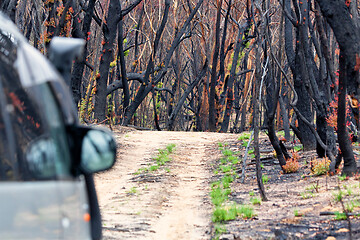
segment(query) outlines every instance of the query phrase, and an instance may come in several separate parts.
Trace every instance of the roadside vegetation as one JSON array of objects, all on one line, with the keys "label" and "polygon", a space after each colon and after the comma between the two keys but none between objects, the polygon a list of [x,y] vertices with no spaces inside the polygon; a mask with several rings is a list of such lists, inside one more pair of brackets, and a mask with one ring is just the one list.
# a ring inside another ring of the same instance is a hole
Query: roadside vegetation
[{"label": "roadside vegetation", "polygon": [[[276,157],[273,152],[266,150],[270,144],[263,141],[264,135],[261,139],[261,167],[263,171],[262,180],[269,197],[269,201],[263,202],[259,196],[259,191],[255,180],[255,160],[252,156],[252,144],[248,145],[251,137],[249,131],[239,135],[236,142],[218,143],[219,158],[215,164],[213,172],[215,181],[212,182],[210,195],[213,206],[212,220],[213,224],[213,239],[221,239],[222,234],[225,238],[231,237],[245,239],[256,235],[258,239],[270,239],[275,233],[268,227],[275,224],[279,226],[276,234],[282,234],[284,239],[302,235],[299,239],[305,239],[311,236],[321,236],[325,239],[330,236],[336,236],[354,239],[360,226],[360,193],[359,174],[352,177],[344,175],[334,175],[330,173],[330,159],[317,157],[315,152],[306,152],[296,144],[290,143],[283,144],[288,148],[291,158],[287,159],[286,164],[281,169],[276,164]],[[306,226],[310,226],[314,223],[320,229],[329,229],[322,231],[309,230]],[[282,206],[275,215],[271,214],[276,206]],[[241,175],[245,168],[245,182],[241,183]],[[246,154],[248,158],[244,169],[243,160]],[[342,170],[342,164],[338,169]]]},{"label": "roadside vegetation", "polygon": [[[210,195],[214,208],[212,215],[212,221],[214,224],[214,229],[215,235],[214,239],[219,239],[220,235],[226,232],[226,226],[224,222],[234,220],[239,217],[245,219],[250,219],[255,216],[254,209],[248,204],[241,204],[236,202],[229,199],[229,197],[233,190],[232,189],[231,184],[240,176],[236,173],[240,166],[239,153],[235,152],[228,148],[228,144],[224,143],[218,143],[219,150],[221,151],[222,155],[217,163],[217,167],[214,172],[218,180],[211,184],[211,190]],[[259,204],[262,202],[256,198],[252,198],[251,204]]]},{"label": "roadside vegetation", "polygon": [[170,169],[167,167],[165,167],[165,164],[171,161],[171,156],[170,156],[175,150],[176,145],[174,144],[168,144],[164,149],[160,149],[158,150],[158,154],[154,157],[151,159],[155,161],[154,162],[148,164],[148,167],[144,167],[139,169],[138,170],[135,174],[136,175],[143,173],[153,172],[158,170],[159,168],[163,167],[166,172],[170,172]]}]

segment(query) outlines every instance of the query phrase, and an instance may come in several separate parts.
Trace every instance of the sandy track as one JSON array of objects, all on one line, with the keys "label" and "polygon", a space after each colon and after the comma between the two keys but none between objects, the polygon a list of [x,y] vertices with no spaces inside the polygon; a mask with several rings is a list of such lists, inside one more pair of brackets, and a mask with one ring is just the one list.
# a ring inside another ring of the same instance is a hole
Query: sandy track
[{"label": "sandy track", "polygon": [[[103,220],[103,230],[104,239],[193,239],[209,239],[211,207],[208,196],[209,188],[210,162],[216,157],[215,150],[218,142],[223,142],[227,139],[235,139],[237,135],[212,133],[173,132],[137,131],[133,131],[125,134],[115,134],[119,145],[119,151],[117,163],[112,170],[99,174],[95,178]],[[158,149],[164,148],[171,143],[176,144],[176,150],[172,157],[172,161],[165,166],[171,171],[162,169],[150,174],[133,175],[139,168],[144,167],[153,162],[152,157],[156,155]]]}]

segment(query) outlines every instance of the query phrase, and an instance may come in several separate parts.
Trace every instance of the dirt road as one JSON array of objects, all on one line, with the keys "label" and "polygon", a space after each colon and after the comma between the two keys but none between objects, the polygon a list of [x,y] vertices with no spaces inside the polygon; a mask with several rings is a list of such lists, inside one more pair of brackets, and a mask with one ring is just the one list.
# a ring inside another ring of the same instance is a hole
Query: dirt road
[{"label": "dirt road", "polygon": [[[110,171],[99,174],[95,177],[96,185],[103,218],[104,239],[177,239],[210,239],[211,204],[208,196],[209,192],[209,178],[211,170],[211,163],[216,157],[217,143],[236,139],[236,135],[212,133],[178,132],[132,131],[125,133],[115,132],[119,148],[117,163]],[[164,149],[168,144],[176,144],[176,150],[171,156],[172,160],[164,167],[154,172],[135,174],[139,169],[154,163],[153,157],[157,155],[159,149]]]}]

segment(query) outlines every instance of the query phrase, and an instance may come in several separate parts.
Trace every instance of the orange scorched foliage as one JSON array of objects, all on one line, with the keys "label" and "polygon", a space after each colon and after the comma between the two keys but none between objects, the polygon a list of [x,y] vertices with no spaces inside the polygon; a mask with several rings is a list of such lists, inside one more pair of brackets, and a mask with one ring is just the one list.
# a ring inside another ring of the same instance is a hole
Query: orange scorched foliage
[{"label": "orange scorched foliage", "polygon": [[292,158],[290,158],[286,160],[286,164],[282,167],[285,174],[286,173],[292,173],[297,172],[300,167],[298,160],[300,157],[298,153],[294,151],[292,151]]}]

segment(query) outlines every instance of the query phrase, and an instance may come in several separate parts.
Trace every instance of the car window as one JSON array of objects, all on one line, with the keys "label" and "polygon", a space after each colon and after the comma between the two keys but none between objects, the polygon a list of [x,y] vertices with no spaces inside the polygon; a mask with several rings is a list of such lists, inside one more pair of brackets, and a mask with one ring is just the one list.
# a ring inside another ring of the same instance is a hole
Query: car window
[{"label": "car window", "polygon": [[2,100],[0,106],[0,138],[1,142],[0,151],[1,166],[0,167],[0,180],[34,180],[67,178],[71,177],[70,168],[70,157],[64,125],[58,106],[50,89],[47,82],[24,86],[20,77],[26,77],[30,78],[34,76],[19,76],[18,71],[21,67],[26,68],[26,66],[19,65],[16,58],[17,54],[16,42],[12,41],[11,36],[0,33],[0,100]]},{"label": "car window", "polygon": [[50,135],[54,145],[54,152],[55,166],[57,178],[67,178],[72,177],[71,171],[71,159],[67,136],[62,115],[58,104],[48,84],[40,84],[40,85],[29,88],[30,93],[35,96],[37,102],[42,110],[42,114],[46,123],[48,127],[48,134]]},{"label": "car window", "polygon": [[[17,177],[17,164],[14,158],[15,154],[14,143],[14,139],[9,139],[10,134],[6,133],[11,127],[11,123],[9,118],[5,119],[3,117],[8,115],[5,112],[6,106],[3,94],[1,94],[0,97],[0,140],[1,144],[0,145],[0,181],[9,180],[15,180]],[[0,84],[1,86],[1,81]]]}]

